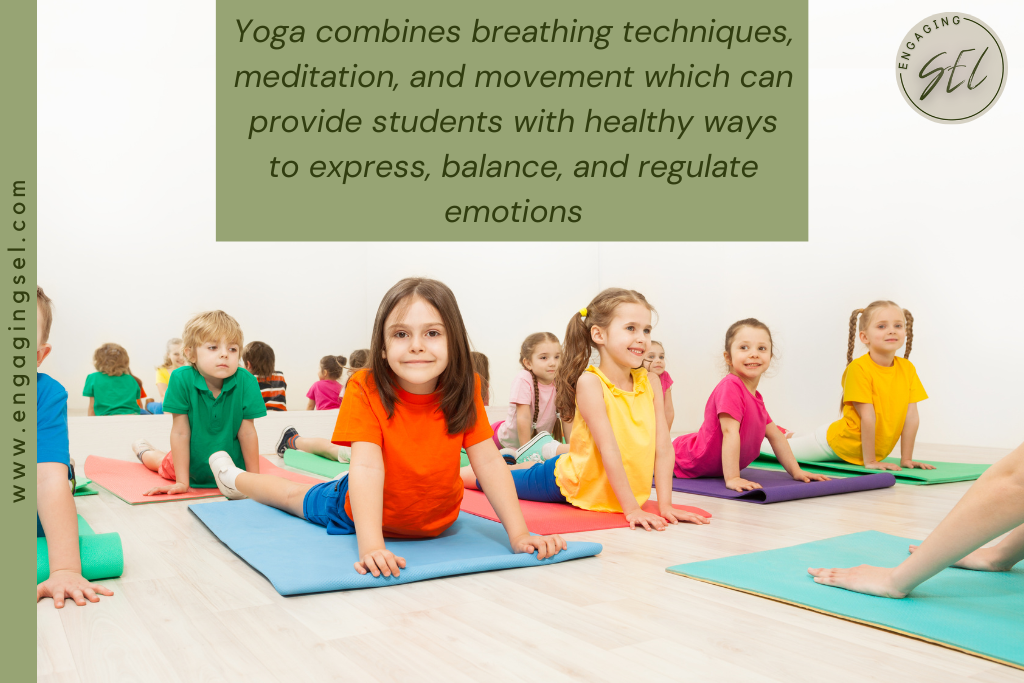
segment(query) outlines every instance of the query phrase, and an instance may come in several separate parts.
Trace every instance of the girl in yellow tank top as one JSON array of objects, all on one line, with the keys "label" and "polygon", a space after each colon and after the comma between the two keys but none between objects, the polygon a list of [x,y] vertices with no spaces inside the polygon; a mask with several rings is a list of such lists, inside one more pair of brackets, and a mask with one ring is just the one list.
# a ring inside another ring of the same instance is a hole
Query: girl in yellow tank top
[{"label": "girl in yellow tank top", "polygon": [[[651,306],[640,292],[615,288],[605,290],[571,318],[566,331],[563,357],[556,376],[556,404],[562,420],[572,420],[569,444],[558,445],[546,462],[516,464],[511,470],[519,499],[549,502],[566,502],[582,509],[623,513],[632,528],[662,529],[679,521],[706,524],[709,519],[671,507],[674,456],[664,412],[662,392],[653,390],[643,363],[651,342]],[[658,493],[657,513],[641,509],[650,496],[652,476]],[[469,466],[463,470],[463,481],[468,488],[479,488]],[[601,358],[599,367],[588,365],[592,347],[597,349]]]}]

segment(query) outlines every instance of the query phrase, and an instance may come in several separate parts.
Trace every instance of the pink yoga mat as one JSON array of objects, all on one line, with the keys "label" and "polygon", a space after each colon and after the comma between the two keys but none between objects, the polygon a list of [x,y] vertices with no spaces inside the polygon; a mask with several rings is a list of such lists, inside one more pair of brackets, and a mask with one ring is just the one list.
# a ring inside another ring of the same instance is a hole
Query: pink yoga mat
[{"label": "pink yoga mat", "polygon": [[[520,500],[520,505],[529,531],[539,534],[569,533],[618,528],[628,528],[629,524],[622,513],[592,512],[561,503],[546,503]],[[466,489],[461,507],[462,511],[494,521],[498,521],[498,517],[482,491]],[[673,505],[676,509],[695,513],[711,519],[711,513],[696,507]],[[648,500],[643,507],[646,512],[657,513],[657,502]]]},{"label": "pink yoga mat", "polygon": [[[191,489],[185,494],[144,496],[145,492],[157,486],[164,486],[172,483],[140,463],[97,456],[88,456],[83,466],[87,477],[97,484],[124,501],[132,505],[221,497],[219,489]],[[304,483],[317,483],[323,480],[284,470],[276,466],[263,456],[260,456],[260,471],[264,474],[272,474],[293,481]]]}]

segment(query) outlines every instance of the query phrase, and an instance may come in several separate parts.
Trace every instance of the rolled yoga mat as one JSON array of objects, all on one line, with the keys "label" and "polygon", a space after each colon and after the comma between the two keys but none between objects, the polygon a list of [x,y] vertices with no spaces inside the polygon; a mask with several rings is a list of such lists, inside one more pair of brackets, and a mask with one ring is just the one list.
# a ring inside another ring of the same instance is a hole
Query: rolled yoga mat
[{"label": "rolled yoga mat", "polygon": [[98,491],[88,485],[93,482],[89,479],[82,478],[84,479],[76,480],[76,487],[72,496],[76,497],[94,495],[98,495]]},{"label": "rolled yoga mat", "polygon": [[356,535],[329,535],[324,528],[276,509],[248,500],[193,504],[188,507],[225,545],[269,580],[281,595],[290,595],[389,586],[454,575],[521,567],[539,567],[598,554],[603,547],[596,543],[571,542],[567,549],[546,560],[537,560],[535,554],[513,553],[502,525],[462,513],[454,524],[440,536],[432,539],[386,540],[387,548],[408,562],[398,577],[374,577],[370,574],[360,575],[352,566],[359,559]]},{"label": "rolled yoga mat", "polygon": [[[90,581],[120,577],[123,572],[123,554],[121,540],[117,533],[95,534],[86,521],[79,514],[78,519],[80,555],[83,577]],[[37,537],[37,584],[46,580],[50,574],[47,539],[43,537]]]},{"label": "rolled yoga mat", "polygon": [[739,472],[742,478],[761,484],[761,489],[739,492],[727,488],[723,478],[673,478],[673,491],[762,504],[893,487],[896,481],[890,472],[831,479],[827,481],[800,482],[793,480],[787,472],[748,467]]},{"label": "rolled yoga mat", "polygon": [[[919,460],[917,461],[936,466],[936,470],[906,469],[899,471],[889,471],[896,479],[897,484],[924,485],[976,480],[992,465],[986,464],[970,464]],[[838,476],[865,475],[879,472],[879,470],[870,470],[862,466],[836,461],[803,461],[798,459],[803,470],[830,475],[834,473]],[[772,453],[762,451],[761,456],[751,465],[758,468],[780,470],[784,469]]]},{"label": "rolled yoga mat", "polygon": [[915,589],[909,597],[899,600],[865,595],[815,583],[806,570],[810,567],[851,567],[863,564],[886,567],[896,566],[907,557],[909,544],[920,542],[874,531],[866,531],[785,548],[669,567],[668,572],[787,603],[913,637],[1024,669],[1024,570],[1021,566],[1008,572],[986,572],[947,568]]},{"label": "rolled yoga mat", "polygon": [[[181,500],[222,497],[218,489],[190,489],[185,494],[144,496],[145,492],[157,486],[165,486],[173,483],[138,462],[107,458],[96,456],[89,456],[84,463],[84,471],[95,483],[124,501],[132,505],[171,502]],[[301,483],[318,483],[316,479],[280,468],[273,464],[264,456],[260,456],[260,473],[270,474]]]},{"label": "rolled yoga mat", "polygon": [[[629,524],[622,513],[612,512],[597,512],[580,509],[566,503],[549,503],[520,500],[519,503],[529,531],[538,534],[570,533],[618,528],[628,528]],[[493,521],[498,521],[498,517],[483,492],[475,490],[467,489],[464,494],[461,510],[465,512]],[[678,505],[672,505],[676,509],[691,512],[710,518],[712,514],[700,508]],[[657,513],[657,502],[649,500],[644,504],[643,509],[648,512]]]},{"label": "rolled yoga mat", "polygon": [[290,467],[308,472],[330,479],[349,469],[349,463],[342,463],[302,451],[287,449],[284,454],[284,464]]}]

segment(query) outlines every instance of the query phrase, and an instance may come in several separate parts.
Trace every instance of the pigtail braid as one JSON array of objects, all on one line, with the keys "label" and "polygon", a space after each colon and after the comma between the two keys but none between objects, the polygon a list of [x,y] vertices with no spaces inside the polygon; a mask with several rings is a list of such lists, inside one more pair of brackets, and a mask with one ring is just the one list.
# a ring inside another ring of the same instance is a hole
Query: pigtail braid
[{"label": "pigtail braid", "polygon": [[902,309],[906,320],[906,340],[904,358],[908,359],[911,352],[913,337],[913,323],[914,319],[910,311],[906,309]]},{"label": "pigtail braid", "polygon": [[539,384],[536,376],[531,370],[531,374],[534,391],[534,408],[531,425],[531,438],[537,434],[537,421],[539,414]]},{"label": "pigtail braid", "polygon": [[864,309],[855,309],[851,315],[849,323],[849,334],[847,358],[847,366],[852,362],[856,336],[859,315],[863,313]]}]

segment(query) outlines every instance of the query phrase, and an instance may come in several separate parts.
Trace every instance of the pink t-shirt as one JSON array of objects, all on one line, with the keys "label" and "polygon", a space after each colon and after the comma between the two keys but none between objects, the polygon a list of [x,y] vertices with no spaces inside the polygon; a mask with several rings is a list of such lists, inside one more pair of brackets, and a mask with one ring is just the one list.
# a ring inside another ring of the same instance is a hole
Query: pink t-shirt
[{"label": "pink t-shirt", "polygon": [[[497,436],[503,448],[517,448],[521,446],[516,426],[516,415],[517,405],[528,405],[531,409],[531,417],[534,401],[534,392],[533,377],[531,373],[524,369],[517,374],[513,381],[510,395],[508,416],[498,430]],[[551,432],[554,428],[557,417],[555,406],[555,387],[554,383],[546,385],[538,382],[539,396],[539,410],[537,418],[537,431],[544,431]]]},{"label": "pink t-shirt", "polygon": [[323,379],[314,383],[306,395],[307,398],[314,401],[316,410],[328,410],[338,408],[341,403],[341,396],[342,386],[338,381],[327,379]]},{"label": "pink t-shirt", "polygon": [[667,391],[674,383],[671,377],[667,371],[663,371],[660,377],[663,393]]},{"label": "pink t-shirt", "polygon": [[740,449],[740,469],[745,468],[758,457],[767,425],[772,422],[759,392],[752,396],[738,377],[730,373],[715,388],[706,404],[704,420],[699,432],[680,436],[674,440],[675,462],[674,475],[680,478],[723,477],[722,458],[723,434],[719,418],[720,414],[726,414],[739,421]]}]

